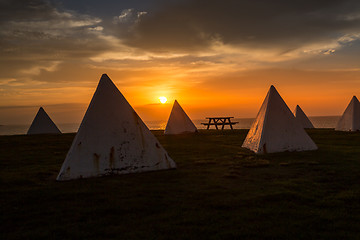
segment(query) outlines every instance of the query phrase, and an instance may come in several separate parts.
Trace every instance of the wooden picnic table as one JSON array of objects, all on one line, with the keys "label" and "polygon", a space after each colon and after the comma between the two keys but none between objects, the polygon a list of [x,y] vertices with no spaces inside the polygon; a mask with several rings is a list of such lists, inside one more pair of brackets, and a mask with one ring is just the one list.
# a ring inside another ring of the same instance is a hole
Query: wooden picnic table
[{"label": "wooden picnic table", "polygon": [[233,129],[232,125],[234,125],[238,123],[239,122],[231,122],[231,118],[235,118],[233,117],[208,117],[205,119],[209,119],[208,123],[200,123],[202,124],[208,127],[206,128],[209,129],[211,125],[213,125],[215,126],[217,130],[219,130],[218,126],[222,126],[221,129],[222,130],[224,129],[225,125],[229,125],[231,129]]}]

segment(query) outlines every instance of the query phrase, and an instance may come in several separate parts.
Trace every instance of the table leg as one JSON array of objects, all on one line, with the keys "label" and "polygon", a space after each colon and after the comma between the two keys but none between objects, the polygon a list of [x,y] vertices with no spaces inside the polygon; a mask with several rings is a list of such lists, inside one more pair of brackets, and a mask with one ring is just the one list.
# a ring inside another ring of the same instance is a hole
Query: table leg
[{"label": "table leg", "polygon": [[229,124],[231,129],[232,129],[232,125],[230,119],[231,118],[226,118],[225,121],[226,123],[226,119],[227,120]]}]

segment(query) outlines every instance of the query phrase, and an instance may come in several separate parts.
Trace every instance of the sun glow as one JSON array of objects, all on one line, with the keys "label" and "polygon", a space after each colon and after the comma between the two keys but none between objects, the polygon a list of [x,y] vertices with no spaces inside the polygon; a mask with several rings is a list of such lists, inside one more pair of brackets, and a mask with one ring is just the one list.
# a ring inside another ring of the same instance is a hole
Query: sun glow
[{"label": "sun glow", "polygon": [[162,96],[160,97],[159,98],[160,102],[163,104],[167,102],[167,98],[163,96]]}]

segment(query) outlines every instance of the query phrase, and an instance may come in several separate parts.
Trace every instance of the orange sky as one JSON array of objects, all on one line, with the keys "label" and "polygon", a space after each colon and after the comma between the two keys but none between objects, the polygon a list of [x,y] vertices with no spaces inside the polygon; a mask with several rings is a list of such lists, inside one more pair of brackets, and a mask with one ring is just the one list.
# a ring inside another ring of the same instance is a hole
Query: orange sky
[{"label": "orange sky", "polygon": [[[108,71],[110,77],[144,121],[161,120],[167,120],[173,102],[176,98],[191,118],[200,119],[210,116],[231,116],[243,118],[254,117],[266,95],[270,85],[274,84],[292,111],[298,103],[309,116],[341,115],[351,98],[360,87],[359,80],[360,72],[308,72],[293,70],[256,70],[237,75],[230,79],[226,79],[226,76],[215,76],[209,81],[201,81],[198,76],[191,82],[191,74],[180,77],[163,76],[147,78],[139,74],[138,80],[145,83],[128,85],[126,79],[121,78],[121,73]],[[46,84],[40,83],[41,88],[24,88],[17,94],[7,96],[7,100],[2,96],[3,103],[13,102],[13,106],[6,106],[0,107],[1,119],[4,124],[19,123],[30,124],[39,106],[44,106],[49,115],[58,123],[80,122],[95,90],[100,74],[84,73],[84,79],[89,80],[81,82],[83,86],[73,86],[59,87],[53,84]],[[168,100],[166,104],[160,104],[159,96],[165,96]],[[352,88],[345,86],[344,82],[352,83]],[[72,77],[64,75],[65,79]],[[342,81],[337,81],[340,76]]]},{"label": "orange sky", "polygon": [[[56,123],[80,123],[102,74],[106,72],[144,121],[167,120],[173,102],[176,98],[191,118],[200,119],[211,116],[230,116],[246,118],[255,116],[271,84],[275,86],[292,111],[298,103],[308,116],[341,115],[353,95],[360,97],[360,36],[357,13],[352,6],[340,13],[328,11],[337,6],[312,6],[293,13],[305,22],[291,22],[291,16],[281,11],[293,10],[291,6],[284,5],[286,9],[273,9],[275,15],[262,21],[266,26],[259,26],[256,21],[261,19],[245,13],[240,17],[236,14],[230,18],[220,18],[217,24],[212,23],[211,13],[225,16],[231,14],[224,9],[242,6],[234,1],[224,1],[223,13],[211,2],[208,9],[196,12],[197,5],[190,1],[175,1],[171,4],[162,6],[149,6],[157,1],[149,1],[146,6],[139,4],[133,8],[118,5],[118,16],[97,14],[95,10],[84,13],[81,7],[69,9],[55,5],[39,0],[39,12],[22,4],[21,15],[9,14],[1,31],[0,78],[0,124],[30,124],[39,107],[43,106]],[[305,19],[304,11],[312,11],[312,7],[323,13],[323,18]],[[278,16],[290,19],[287,24],[294,24],[295,31],[286,25],[276,29]],[[341,16],[343,29],[333,23],[323,26],[335,16]],[[186,23],[174,20],[173,16],[181,17],[185,10],[187,14]],[[14,11],[11,1],[0,7]],[[166,104],[159,104],[160,95],[169,99]],[[318,29],[309,28],[309,20]],[[256,9],[254,5],[248,4],[247,9]],[[177,2],[182,2],[181,8]]]}]

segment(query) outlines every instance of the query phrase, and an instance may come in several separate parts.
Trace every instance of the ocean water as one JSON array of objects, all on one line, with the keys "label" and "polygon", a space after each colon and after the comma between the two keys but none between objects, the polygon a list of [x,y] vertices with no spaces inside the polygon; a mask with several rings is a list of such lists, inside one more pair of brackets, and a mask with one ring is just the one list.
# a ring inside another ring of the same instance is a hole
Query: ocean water
[{"label": "ocean water", "polygon": [[[315,117],[309,117],[315,128],[335,128],[336,124],[340,117],[341,116],[317,116]],[[30,125],[0,125],[0,135],[21,135],[26,133]],[[231,120],[233,121],[240,122],[233,127],[236,129],[250,129],[251,125],[255,118],[235,118]],[[64,123],[57,125],[60,130],[64,133],[68,133],[77,132],[79,127],[80,123]],[[147,121],[146,124],[151,130],[164,130],[166,125],[166,121]],[[206,119],[198,119],[193,121],[198,129],[206,129],[206,126],[200,124],[209,121]],[[225,129],[229,129],[229,126],[226,126]],[[213,125],[211,128],[212,129],[216,128]]]}]

